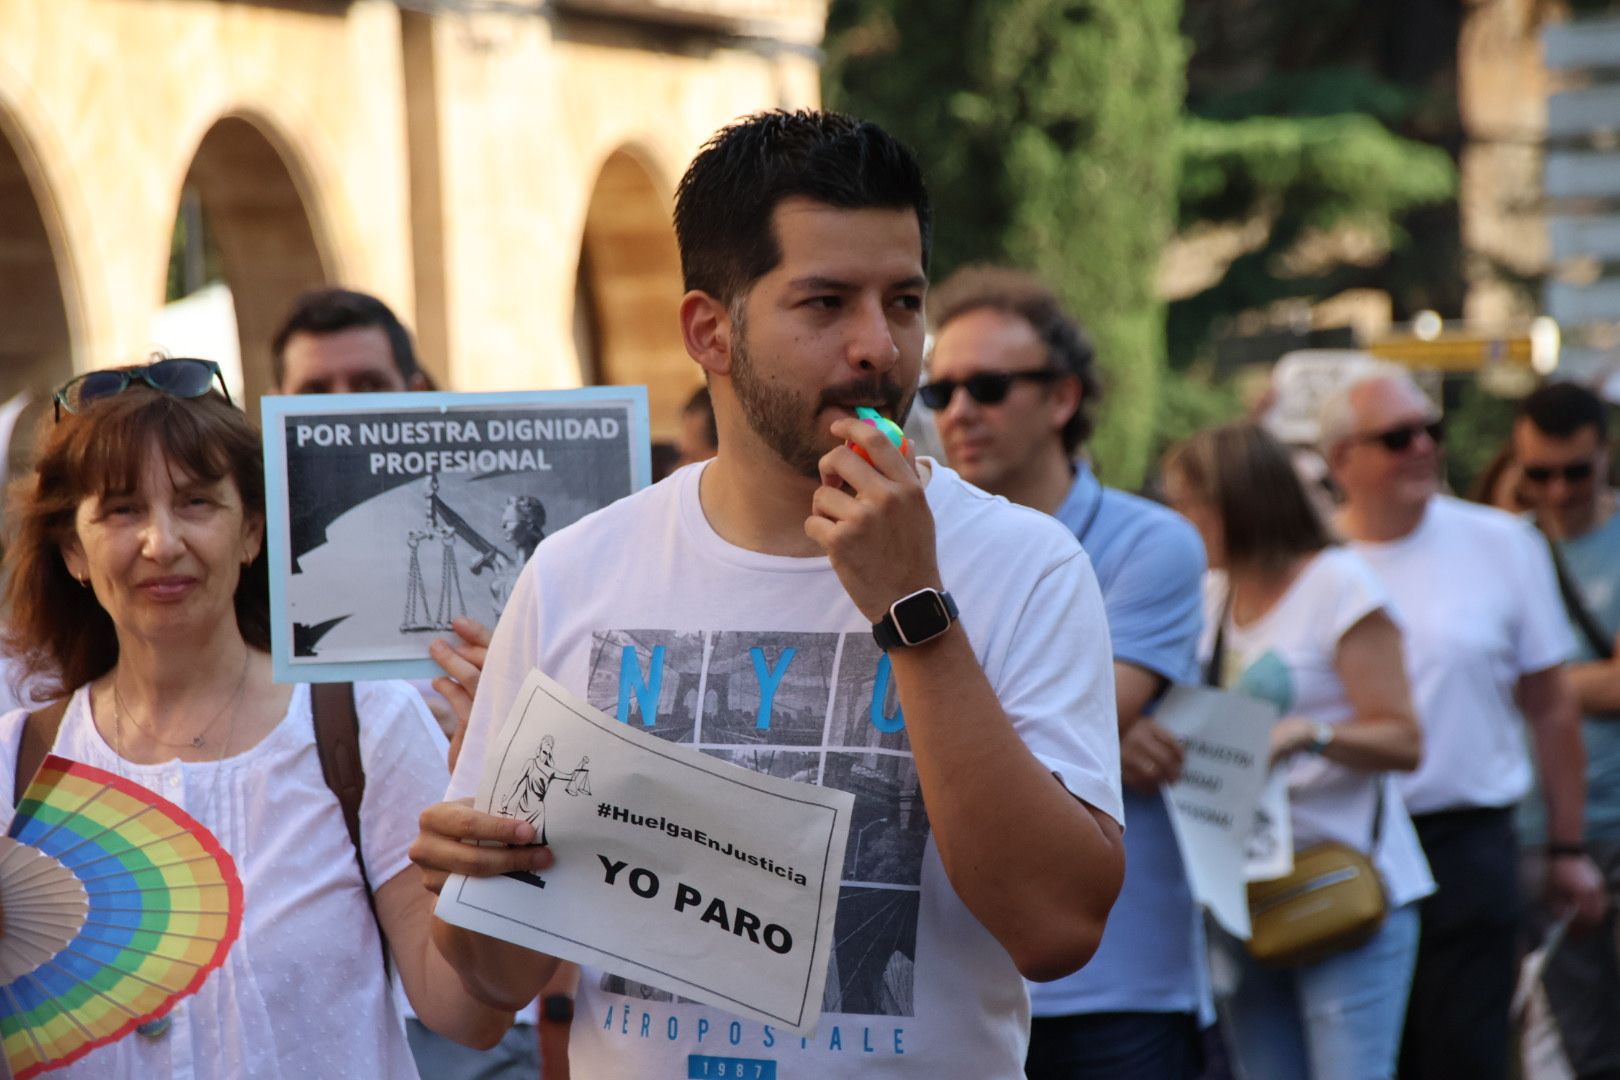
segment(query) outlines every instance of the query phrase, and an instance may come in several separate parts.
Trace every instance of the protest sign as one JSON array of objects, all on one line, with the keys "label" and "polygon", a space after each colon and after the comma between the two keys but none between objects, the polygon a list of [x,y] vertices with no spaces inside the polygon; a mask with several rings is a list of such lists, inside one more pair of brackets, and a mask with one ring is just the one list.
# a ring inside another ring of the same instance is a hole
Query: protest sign
[{"label": "protest sign", "polygon": [[498,736],[490,744],[475,806],[487,812],[525,818],[554,850],[557,862],[543,873],[476,879],[452,875],[443,888],[435,913],[449,923],[611,972],[615,976],[809,1036],[821,1012],[854,795],[747,770],[620,723],[536,671],[526,679]]},{"label": "protest sign", "polygon": [[266,467],[267,536],[272,606],[272,650],[277,680],[310,682],[432,677],[442,673],[428,655],[429,642],[450,632],[451,618],[464,614],[493,627],[522,566],[545,536],[649,483],[650,445],[645,387],[607,387],[576,390],[491,394],[428,393],[274,396],[261,399]]},{"label": "protest sign", "polygon": [[[1175,686],[1166,694],[1152,718],[1181,741],[1186,755],[1180,779],[1165,789],[1171,820],[1193,895],[1230,934],[1245,940],[1250,934],[1247,892],[1248,869],[1262,790],[1267,784],[1270,734],[1279,714],[1274,706],[1248,695],[1202,687]],[[1291,866],[1291,849],[1284,787],[1281,844]],[[1273,849],[1279,841],[1269,830],[1267,835]]]},{"label": "protest sign", "polygon": [[1279,765],[1270,771],[1261,790],[1245,846],[1245,881],[1268,881],[1286,876],[1294,870],[1293,843],[1289,790],[1289,772]]}]

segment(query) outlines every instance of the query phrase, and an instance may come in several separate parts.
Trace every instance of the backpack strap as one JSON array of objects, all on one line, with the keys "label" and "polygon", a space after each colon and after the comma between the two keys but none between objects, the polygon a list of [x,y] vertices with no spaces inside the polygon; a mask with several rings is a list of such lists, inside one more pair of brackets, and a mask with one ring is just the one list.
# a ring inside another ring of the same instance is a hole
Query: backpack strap
[{"label": "backpack strap", "polygon": [[1602,661],[1612,660],[1615,654],[1612,639],[1602,632],[1600,625],[1588,606],[1561,553],[1558,541],[1543,527],[1538,519],[1536,523],[1545,536],[1552,560],[1560,593],[1568,615],[1586,639],[1596,658]]},{"label": "backpack strap", "polygon": [[25,791],[54,745],[71,698],[65,697],[40,709],[27,714],[18,749],[14,778],[13,806],[19,805]]},{"label": "backpack strap", "polygon": [[311,706],[316,745],[324,780],[338,800],[351,841],[368,905],[376,922],[382,947],[385,976],[392,970],[386,932],[379,917],[374,894],[362,854],[360,813],[365,787],[365,777],[360,747],[360,730],[352,683],[310,684]]}]

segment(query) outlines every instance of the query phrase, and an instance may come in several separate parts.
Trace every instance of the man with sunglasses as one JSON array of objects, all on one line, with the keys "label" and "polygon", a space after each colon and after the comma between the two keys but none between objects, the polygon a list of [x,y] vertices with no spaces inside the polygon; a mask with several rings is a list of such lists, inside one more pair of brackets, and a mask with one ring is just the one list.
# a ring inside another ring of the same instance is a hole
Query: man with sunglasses
[{"label": "man with sunglasses", "polygon": [[[1571,382],[1554,382],[1540,387],[1520,402],[1512,432],[1512,451],[1521,471],[1520,494],[1553,546],[1566,612],[1578,646],[1569,672],[1585,717],[1586,781],[1585,844],[1607,881],[1612,906],[1600,933],[1570,936],[1551,953],[1542,981],[1567,1060],[1577,1076],[1620,1075],[1620,942],[1614,905],[1620,901],[1620,664],[1615,655],[1616,634],[1620,632],[1620,515],[1609,483],[1608,408],[1593,391]],[[1529,849],[1531,866],[1538,866],[1549,846],[1544,800],[1532,796],[1520,810],[1520,834]]]},{"label": "man with sunglasses", "polygon": [[978,487],[1055,516],[1079,538],[1097,573],[1109,624],[1128,825],[1125,881],[1093,963],[1065,979],[1030,986],[1033,1019],[1026,1073],[1032,1079],[1174,1080],[1200,1073],[1200,1021],[1212,1019],[1201,928],[1160,789],[1181,774],[1180,744],[1146,714],[1170,683],[1195,681],[1205,559],[1198,533],[1185,520],[1161,506],[1101,485],[1080,453],[1092,427],[1100,390],[1091,343],[1049,289],[1029,275],[995,268],[967,268],[943,283],[931,302],[936,341],[920,396],[931,409],[950,465]]},{"label": "man with sunglasses", "polygon": [[1577,702],[1564,664],[1573,648],[1547,546],[1528,524],[1500,511],[1439,494],[1441,455],[1437,409],[1402,368],[1381,364],[1362,373],[1325,402],[1321,419],[1321,447],[1344,500],[1335,524],[1385,583],[1398,608],[1411,684],[1426,742],[1420,769],[1402,778],[1402,790],[1439,890],[1422,904],[1423,926],[1402,1047],[1400,1075],[1425,1080],[1505,1078],[1509,1056],[1509,1010],[1515,979],[1521,908],[1513,808],[1530,790],[1532,769],[1520,724],[1528,726],[1548,803],[1550,856],[1544,888],[1550,908],[1570,912],[1578,929],[1593,926],[1605,905],[1601,879],[1582,846],[1584,763]]}]

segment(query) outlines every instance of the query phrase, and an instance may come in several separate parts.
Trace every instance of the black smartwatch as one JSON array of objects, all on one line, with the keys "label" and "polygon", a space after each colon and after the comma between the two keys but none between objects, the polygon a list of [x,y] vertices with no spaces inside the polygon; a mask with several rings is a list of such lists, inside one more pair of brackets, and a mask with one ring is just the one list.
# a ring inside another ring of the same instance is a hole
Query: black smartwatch
[{"label": "black smartwatch", "polygon": [[945,633],[958,618],[958,610],[955,602],[948,592],[928,588],[924,588],[906,596],[892,604],[883,619],[873,625],[873,636],[879,647],[885,651],[899,647],[914,647]]},{"label": "black smartwatch", "polygon": [[542,1019],[552,1022],[565,1023],[571,1022],[574,1015],[574,1001],[570,995],[561,993],[545,995],[541,1000],[540,1014]]}]

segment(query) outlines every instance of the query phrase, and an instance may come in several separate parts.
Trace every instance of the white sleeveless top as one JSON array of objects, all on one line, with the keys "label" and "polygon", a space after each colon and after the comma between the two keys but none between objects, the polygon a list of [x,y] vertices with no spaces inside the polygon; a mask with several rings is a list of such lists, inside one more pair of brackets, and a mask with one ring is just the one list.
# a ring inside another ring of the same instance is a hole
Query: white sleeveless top
[{"label": "white sleeveless top", "polygon": [[[417,1074],[394,998],[385,982],[379,940],[339,804],[323,778],[316,749],[308,686],[295,687],[286,716],[256,747],[222,761],[136,765],[115,754],[91,721],[86,688],[74,692],[53,752],[126,777],[157,792],[211,830],[235,861],[246,901],[242,929],[223,966],[171,1011],[172,1025],[158,1038],[132,1033],[50,1075],[66,1080],[235,1078],[415,1078]],[[361,809],[362,841],[369,877],[378,889],[406,867],[420,811],[440,799],[448,778],[442,737],[418,695],[403,683],[359,683],[357,696],[366,787]],[[19,708],[0,717],[0,825],[10,826],[16,757],[26,712]]]}]

